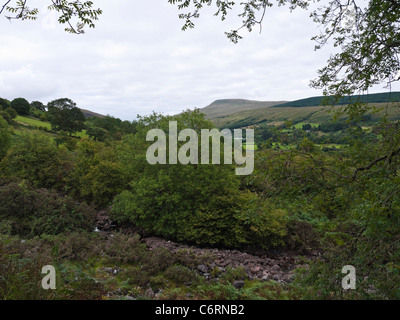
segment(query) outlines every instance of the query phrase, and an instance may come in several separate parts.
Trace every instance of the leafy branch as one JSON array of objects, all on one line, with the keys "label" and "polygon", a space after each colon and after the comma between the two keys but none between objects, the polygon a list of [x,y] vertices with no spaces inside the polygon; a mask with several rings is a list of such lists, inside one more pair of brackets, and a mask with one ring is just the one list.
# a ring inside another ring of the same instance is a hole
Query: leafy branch
[{"label": "leafy branch", "polygon": [[[69,25],[65,29],[65,31],[76,34],[83,34],[85,25],[91,28],[95,27],[94,21],[98,20],[98,18],[102,13],[102,9],[93,9],[93,1],[87,1],[83,2],[79,1],[54,0],[50,0],[52,5],[48,6],[49,10],[54,10],[61,14],[58,19],[59,23]],[[6,16],[7,19],[26,20],[37,20],[37,16],[39,12],[38,8],[30,9],[27,5],[27,0],[18,0],[14,5],[10,5],[11,0],[7,0],[0,8],[0,16],[5,10],[13,15]],[[74,17],[77,21],[75,26],[73,21]]]}]

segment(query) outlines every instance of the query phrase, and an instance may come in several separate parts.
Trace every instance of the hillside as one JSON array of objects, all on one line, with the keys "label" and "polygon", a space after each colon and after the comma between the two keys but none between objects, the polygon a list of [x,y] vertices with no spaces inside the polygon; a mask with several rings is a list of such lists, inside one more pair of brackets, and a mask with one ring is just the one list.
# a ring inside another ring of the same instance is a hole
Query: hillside
[{"label": "hillside", "polygon": [[[240,111],[232,112],[236,108],[226,109],[227,103],[218,103],[219,100],[213,103],[209,106],[201,110],[218,128],[238,128],[265,122],[271,123],[292,120],[296,122],[304,121],[319,122],[332,120],[332,111],[337,110],[347,102],[358,99],[364,102],[369,102],[368,104],[375,107],[381,111],[372,114],[373,118],[381,117],[385,112],[389,115],[390,119],[399,119],[400,113],[398,103],[388,101],[400,101],[400,92],[389,93],[371,94],[360,97],[354,96],[344,99],[334,106],[322,106],[324,97],[313,97],[280,104],[274,104],[267,107],[260,107],[264,102],[251,101],[252,109],[249,104],[244,104],[247,108]],[[213,112],[208,114],[204,111],[210,107]],[[218,117],[218,107],[222,107]]]},{"label": "hillside", "polygon": [[288,102],[281,104],[273,106],[275,107],[301,107],[320,106],[325,104],[342,105],[346,105],[352,103],[358,102],[367,103],[382,103],[400,101],[400,92],[386,92],[384,93],[380,93],[364,95],[355,95],[347,97],[342,98],[337,101],[330,100],[323,96],[312,97]]},{"label": "hillside", "polygon": [[208,119],[212,120],[227,116],[239,112],[246,111],[256,109],[262,109],[270,107],[279,104],[285,103],[287,101],[259,101],[240,99],[223,99],[219,100],[216,100],[206,107],[199,110],[204,113]]},{"label": "hillside", "polygon": [[83,113],[85,117],[93,117],[93,116],[101,118],[105,117],[104,115],[97,113],[94,112],[86,109],[81,109],[81,110]]}]

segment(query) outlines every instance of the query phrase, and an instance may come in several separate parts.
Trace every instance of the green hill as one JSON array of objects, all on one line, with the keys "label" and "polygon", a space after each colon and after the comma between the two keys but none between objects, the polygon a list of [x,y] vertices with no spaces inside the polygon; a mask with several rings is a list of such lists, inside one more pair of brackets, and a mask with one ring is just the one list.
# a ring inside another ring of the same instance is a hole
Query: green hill
[{"label": "green hill", "polygon": [[367,103],[382,103],[400,101],[400,92],[389,92],[387,93],[382,93],[363,95],[355,95],[341,98],[337,101],[334,101],[328,97],[322,96],[312,97],[276,105],[273,107],[301,107],[320,106],[325,104],[340,105],[346,105],[352,103],[358,102]]},{"label": "green hill", "polygon": [[240,99],[223,99],[215,101],[208,106],[199,110],[205,114],[207,118],[211,120],[223,117],[239,112],[248,110],[259,109],[267,108],[275,105],[284,103],[287,101],[259,101]]},{"label": "green hill", "polygon": [[[289,120],[297,122],[305,121],[319,123],[331,120],[333,116],[332,111],[338,110],[342,106],[349,102],[362,101],[381,110],[371,115],[373,119],[379,118],[386,112],[391,119],[400,119],[400,111],[398,103],[390,102],[391,101],[400,101],[400,92],[394,92],[390,93],[381,93],[362,96],[354,96],[345,98],[341,100],[334,106],[322,106],[324,97],[315,97],[277,104],[272,103],[267,108],[264,102],[251,101],[251,103],[245,103],[249,100],[234,100],[241,101],[243,106],[241,109],[239,103],[234,104],[230,102],[232,100],[218,100],[207,107],[200,110],[219,128],[237,128],[250,126],[265,122],[273,124]],[[229,109],[227,105],[234,105],[234,107]],[[217,109],[221,106],[221,110]],[[209,112],[210,108],[212,112]]]}]

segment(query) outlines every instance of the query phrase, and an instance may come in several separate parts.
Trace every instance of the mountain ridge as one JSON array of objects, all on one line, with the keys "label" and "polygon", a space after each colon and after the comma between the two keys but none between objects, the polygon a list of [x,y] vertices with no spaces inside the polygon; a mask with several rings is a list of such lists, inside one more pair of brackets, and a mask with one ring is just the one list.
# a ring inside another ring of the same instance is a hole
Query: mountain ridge
[{"label": "mountain ridge", "polygon": [[214,101],[206,107],[200,109],[201,112],[205,114],[207,118],[211,119],[214,118],[223,117],[229,115],[233,113],[260,108],[266,108],[270,107],[274,105],[289,102],[284,100],[278,101],[260,101],[244,99],[219,99]]},{"label": "mountain ridge", "polygon": [[328,121],[333,117],[329,110],[341,108],[340,106],[358,101],[367,103],[371,106],[382,108],[390,104],[390,114],[397,117],[393,103],[394,102],[400,101],[400,92],[384,92],[362,95],[354,95],[342,98],[331,105],[322,105],[326,96],[318,96],[290,101],[284,101],[280,103],[277,101],[261,101],[241,99],[222,99],[216,100],[207,106],[199,109],[217,128],[239,128],[257,124],[263,122],[271,122],[291,120],[298,121],[309,120]]}]

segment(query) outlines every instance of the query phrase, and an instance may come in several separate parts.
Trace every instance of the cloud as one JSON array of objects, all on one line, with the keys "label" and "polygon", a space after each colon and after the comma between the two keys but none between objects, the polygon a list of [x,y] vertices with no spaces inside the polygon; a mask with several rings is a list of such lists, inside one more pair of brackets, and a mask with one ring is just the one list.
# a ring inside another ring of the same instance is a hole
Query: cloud
[{"label": "cloud", "polygon": [[43,9],[39,21],[14,21],[10,24],[4,17],[0,17],[0,96],[6,98],[24,97],[29,100],[38,100],[44,103],[62,97],[68,97],[75,101],[80,107],[130,120],[135,119],[137,114],[148,114],[155,111],[167,114],[177,113],[187,108],[204,107],[216,99],[237,98],[260,100],[292,100],[320,94],[319,90],[311,89],[307,83],[316,76],[316,70],[324,65],[329,55],[329,50],[314,52],[314,45],[310,38],[318,31],[305,10],[296,10],[291,14],[287,7],[268,9],[261,35],[256,29],[235,46],[226,39],[223,32],[238,26],[239,20],[233,18],[223,22],[213,16],[211,9],[196,21],[196,29],[181,32],[182,21],[178,19],[178,9],[162,0],[144,1],[121,0],[115,1],[97,0],[94,5],[101,7],[104,13],[94,29],[89,29],[85,35],[78,36],[65,33],[52,14]]}]

